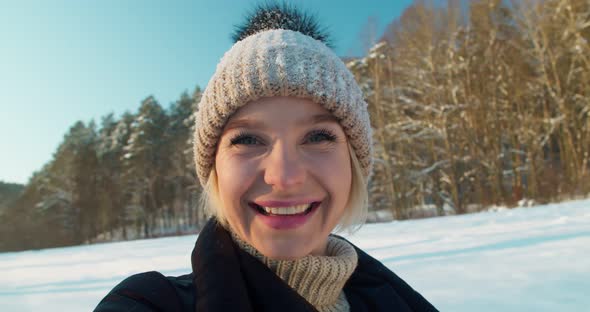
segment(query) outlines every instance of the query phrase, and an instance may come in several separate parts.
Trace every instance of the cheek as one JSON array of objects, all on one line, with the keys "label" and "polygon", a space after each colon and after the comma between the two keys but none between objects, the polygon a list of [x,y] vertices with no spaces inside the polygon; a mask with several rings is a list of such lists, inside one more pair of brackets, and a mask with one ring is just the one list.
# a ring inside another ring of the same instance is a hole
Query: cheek
[{"label": "cheek", "polygon": [[315,159],[313,167],[314,173],[318,178],[332,194],[335,198],[333,199],[339,203],[347,200],[350,191],[352,180],[352,175],[350,157],[347,150],[343,149],[343,150],[331,154],[325,157],[319,157]]},{"label": "cheek", "polygon": [[218,182],[220,195],[220,199],[223,205],[230,207],[239,203],[240,199],[245,193],[255,176],[254,171],[255,166],[249,164],[242,159],[228,155],[221,154],[216,157],[216,169],[218,177]]}]

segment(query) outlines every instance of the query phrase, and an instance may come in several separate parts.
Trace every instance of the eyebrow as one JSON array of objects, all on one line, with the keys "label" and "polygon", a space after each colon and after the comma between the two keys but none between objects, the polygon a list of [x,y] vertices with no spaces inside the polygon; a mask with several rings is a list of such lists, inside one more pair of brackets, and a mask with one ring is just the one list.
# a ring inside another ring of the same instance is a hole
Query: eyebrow
[{"label": "eyebrow", "polygon": [[309,118],[298,121],[297,122],[298,125],[303,125],[314,124],[324,122],[333,122],[338,123],[339,121],[334,115],[327,113],[321,113],[323,114],[318,114],[314,115]]},{"label": "eyebrow", "polygon": [[[224,130],[227,131],[231,129],[238,128],[264,129],[269,128],[264,121],[253,120],[243,118],[245,119],[235,119],[228,122]],[[325,122],[333,122],[338,123],[339,121],[334,115],[327,113],[323,113],[321,114],[317,114],[307,118],[296,121],[295,124],[299,126],[305,125],[314,124]]]}]

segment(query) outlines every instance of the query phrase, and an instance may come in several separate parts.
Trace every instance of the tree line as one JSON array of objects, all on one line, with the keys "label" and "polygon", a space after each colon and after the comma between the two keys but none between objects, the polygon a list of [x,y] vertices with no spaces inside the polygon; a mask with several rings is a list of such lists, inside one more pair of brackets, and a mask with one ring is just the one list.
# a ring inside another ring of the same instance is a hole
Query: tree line
[{"label": "tree line", "polygon": [[15,250],[81,244],[97,241],[120,240],[195,232],[203,221],[202,213],[195,209],[199,193],[192,155],[193,111],[202,91],[197,87],[191,96],[185,93],[165,110],[152,95],[144,99],[136,113],[125,113],[117,120],[112,113],[103,117],[99,127],[93,121],[86,123],[79,121],[72,126],[55,152],[51,161],[33,175],[17,200],[0,215],[0,250]]},{"label": "tree line", "polygon": [[364,90],[370,106],[376,141],[376,171],[371,183],[372,207],[390,209],[397,218],[412,217],[416,212],[415,207],[433,207],[436,214],[471,212],[492,205],[515,205],[534,202],[542,203],[590,194],[590,3],[586,0],[528,0],[512,1],[490,0],[457,1],[449,0],[444,7],[428,1],[416,1],[389,27],[382,41],[371,49],[367,57],[348,63]]},{"label": "tree line", "polygon": [[[590,190],[590,4],[585,0],[476,0],[468,1],[450,0],[443,5],[439,2],[416,1],[388,26],[383,38],[362,57],[346,61],[365,93],[373,125],[375,146],[375,169],[370,184],[370,210],[389,210],[396,219],[471,212],[493,205],[515,206],[527,202],[541,203],[588,195]],[[192,158],[193,113],[202,91],[197,87],[192,94],[186,93],[165,109],[151,95],[143,100],[137,112],[124,114],[118,118],[111,114],[102,118],[99,125],[94,122],[77,122],[69,129],[50,162],[33,175],[18,197],[0,212],[0,250],[17,250],[197,232],[204,221],[203,212],[196,209],[200,192]]]}]

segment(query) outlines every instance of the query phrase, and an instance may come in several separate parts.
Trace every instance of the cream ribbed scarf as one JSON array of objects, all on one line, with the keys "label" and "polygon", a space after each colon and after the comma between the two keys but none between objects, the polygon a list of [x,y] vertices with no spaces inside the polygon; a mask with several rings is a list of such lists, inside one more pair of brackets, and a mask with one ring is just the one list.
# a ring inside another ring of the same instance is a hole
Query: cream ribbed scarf
[{"label": "cream ribbed scarf", "polygon": [[308,256],[295,260],[274,260],[266,257],[253,247],[239,238],[236,234],[232,232],[232,237],[239,247],[258,259],[266,265],[300,295],[321,312],[333,312],[350,311],[349,305],[343,290],[344,285],[357,266],[358,256],[353,246],[344,240],[332,236],[328,237],[326,256]]}]

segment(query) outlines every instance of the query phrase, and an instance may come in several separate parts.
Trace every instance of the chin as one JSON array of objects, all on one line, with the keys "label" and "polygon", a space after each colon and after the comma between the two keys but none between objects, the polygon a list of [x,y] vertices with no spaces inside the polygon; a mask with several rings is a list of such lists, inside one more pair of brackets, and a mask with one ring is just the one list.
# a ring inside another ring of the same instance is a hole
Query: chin
[{"label": "chin", "polygon": [[309,245],[297,239],[285,239],[287,240],[274,241],[276,240],[267,241],[257,246],[255,244],[254,247],[261,253],[268,258],[276,260],[294,260],[302,258],[313,253]]}]

